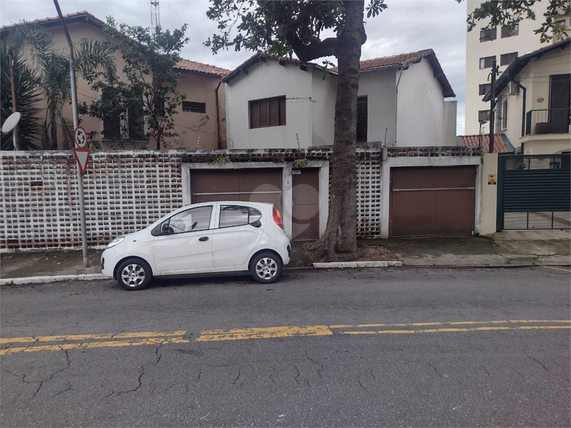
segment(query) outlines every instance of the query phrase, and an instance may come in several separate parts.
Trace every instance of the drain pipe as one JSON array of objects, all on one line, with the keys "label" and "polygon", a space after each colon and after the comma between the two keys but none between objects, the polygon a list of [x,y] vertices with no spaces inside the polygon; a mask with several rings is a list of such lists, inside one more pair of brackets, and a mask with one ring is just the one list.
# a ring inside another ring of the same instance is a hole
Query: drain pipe
[{"label": "drain pipe", "polygon": [[522,89],[523,93],[523,99],[522,118],[522,122],[521,137],[525,137],[526,115],[526,88],[518,82],[517,86]]},{"label": "drain pipe", "polygon": [[395,91],[395,138],[394,147],[398,146],[397,145],[397,141],[398,111],[398,92],[399,86],[403,71],[403,67],[399,66],[400,73],[397,80]]},{"label": "drain pipe", "polygon": [[219,109],[220,111],[219,104],[219,96],[218,91],[220,86],[222,82],[222,80],[220,80],[215,90],[215,94],[216,114],[217,136],[218,140],[218,149],[222,149],[222,143],[220,133],[220,116]]}]

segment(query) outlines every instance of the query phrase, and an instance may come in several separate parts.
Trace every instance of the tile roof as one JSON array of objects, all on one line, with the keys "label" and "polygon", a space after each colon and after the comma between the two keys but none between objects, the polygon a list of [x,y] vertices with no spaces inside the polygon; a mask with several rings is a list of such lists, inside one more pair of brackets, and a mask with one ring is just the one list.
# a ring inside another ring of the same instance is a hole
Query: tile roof
[{"label": "tile roof", "polygon": [[[178,70],[210,76],[223,77],[231,71],[211,65],[183,59],[174,67]],[[66,21],[77,22],[87,22],[99,28],[103,28],[104,22],[92,15],[86,11],[82,11],[65,15],[63,17]],[[34,21],[26,22],[28,23],[40,25],[45,27],[60,26],[59,17],[50,17],[42,19],[38,19]],[[23,24],[21,23],[0,27],[1,32],[9,31],[10,29]]]},{"label": "tile roof", "polygon": [[[89,21],[93,24],[99,28],[104,25],[104,22],[92,15],[86,11],[77,12],[68,14],[62,16],[66,21],[75,20],[82,20]],[[33,21],[26,21],[25,24],[35,24],[45,26],[60,26],[59,17],[49,17],[41,19],[37,19]],[[0,27],[0,33],[11,29],[23,24],[25,22],[21,22],[17,23]]]},{"label": "tile roof", "polygon": [[[470,135],[458,136],[457,139],[458,145],[465,147],[474,147],[483,146],[485,153],[489,153],[489,134],[481,135]],[[514,148],[505,134],[499,133],[501,134],[494,134],[494,153],[510,153],[514,151]]]},{"label": "tile roof", "polygon": [[175,69],[200,74],[212,76],[223,77],[230,73],[230,70],[225,69],[218,67],[193,61],[183,59],[176,64]]},{"label": "tile roof", "polygon": [[[455,94],[446,76],[443,71],[434,51],[431,49],[426,49],[415,52],[407,53],[365,60],[360,61],[360,71],[365,72],[396,68],[406,68],[411,65],[419,62],[423,59],[427,59],[432,67],[434,73],[434,77],[440,82],[444,97],[455,97]],[[337,66],[332,71],[338,72]]]}]

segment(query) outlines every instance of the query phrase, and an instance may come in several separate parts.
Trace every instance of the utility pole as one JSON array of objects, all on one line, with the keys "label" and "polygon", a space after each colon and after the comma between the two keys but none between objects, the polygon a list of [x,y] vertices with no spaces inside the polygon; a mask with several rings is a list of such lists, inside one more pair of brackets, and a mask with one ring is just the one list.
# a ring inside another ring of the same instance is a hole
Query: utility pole
[{"label": "utility pole", "polygon": [[[70,67],[71,89],[72,107],[74,130],[79,126],[78,119],[77,94],[75,75],[73,44],[66,25],[57,0],[53,0],[69,46],[70,54]],[[83,177],[78,164],[77,168],[78,188],[80,211],[81,232],[82,242],[83,262],[85,267],[89,266],[87,251],[86,223],[83,182]]]},{"label": "utility pole", "polygon": [[495,129],[494,118],[495,114],[494,114],[496,103],[495,85],[496,83],[496,74],[498,73],[498,69],[495,58],[492,63],[491,80],[491,88],[490,111],[490,118],[489,141],[489,152],[492,153],[494,152],[494,127]]}]

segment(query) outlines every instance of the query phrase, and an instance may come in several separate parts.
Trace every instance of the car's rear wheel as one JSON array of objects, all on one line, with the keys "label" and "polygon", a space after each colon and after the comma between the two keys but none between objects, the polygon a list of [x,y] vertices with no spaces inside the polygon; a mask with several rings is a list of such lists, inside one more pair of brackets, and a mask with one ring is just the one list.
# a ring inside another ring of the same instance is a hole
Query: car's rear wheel
[{"label": "car's rear wheel", "polygon": [[150,266],[143,260],[135,258],[130,258],[121,263],[117,271],[117,280],[122,287],[126,290],[132,291],[144,289],[149,285],[152,279],[152,272]]},{"label": "car's rear wheel", "polygon": [[250,267],[250,273],[257,282],[266,284],[274,282],[281,276],[283,264],[281,258],[274,253],[267,251],[258,254],[253,258]]}]

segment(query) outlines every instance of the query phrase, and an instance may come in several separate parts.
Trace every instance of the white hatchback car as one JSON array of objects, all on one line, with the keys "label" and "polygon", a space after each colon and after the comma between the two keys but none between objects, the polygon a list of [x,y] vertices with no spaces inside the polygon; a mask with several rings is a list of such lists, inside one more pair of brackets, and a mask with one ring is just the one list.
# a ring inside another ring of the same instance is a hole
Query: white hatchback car
[{"label": "white hatchback car", "polygon": [[272,283],[280,277],[283,266],[289,264],[291,247],[284,230],[280,212],[273,204],[235,201],[202,203],[186,206],[175,211],[140,231],[116,238],[108,244],[101,257],[102,275],[115,278],[125,290],[139,290],[148,286],[153,277],[179,275],[249,271],[255,280],[261,283]]}]

